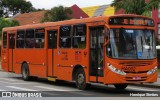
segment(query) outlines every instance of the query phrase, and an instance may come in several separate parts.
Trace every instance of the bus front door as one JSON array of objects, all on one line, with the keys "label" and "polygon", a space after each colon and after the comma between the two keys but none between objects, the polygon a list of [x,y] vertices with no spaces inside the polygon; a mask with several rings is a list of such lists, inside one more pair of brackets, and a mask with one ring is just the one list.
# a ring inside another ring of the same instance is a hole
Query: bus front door
[{"label": "bus front door", "polygon": [[54,53],[56,48],[57,50],[57,38],[58,30],[47,30],[48,38],[48,53],[47,57],[48,55],[47,59],[48,57],[47,61],[48,65],[47,70],[47,76],[54,76],[54,66],[55,58]]},{"label": "bus front door", "polygon": [[104,42],[104,38],[103,33],[104,27],[91,27],[90,30],[90,76],[96,76],[96,80],[98,83],[98,77],[103,77],[103,66],[104,62],[102,61],[104,61],[104,57],[103,54],[104,56],[103,52],[104,54],[103,48]]},{"label": "bus front door", "polygon": [[14,64],[13,66],[14,55],[15,43],[15,34],[11,33],[9,33],[8,36],[9,50],[8,57],[9,55],[9,72],[13,72],[13,68]]}]

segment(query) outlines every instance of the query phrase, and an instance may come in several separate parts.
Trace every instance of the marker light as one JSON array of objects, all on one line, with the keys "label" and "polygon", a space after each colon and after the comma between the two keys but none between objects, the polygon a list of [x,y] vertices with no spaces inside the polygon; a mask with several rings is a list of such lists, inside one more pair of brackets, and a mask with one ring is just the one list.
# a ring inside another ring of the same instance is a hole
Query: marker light
[{"label": "marker light", "polygon": [[123,71],[119,70],[112,65],[108,63],[108,68],[113,72],[124,76],[125,75],[127,74]]},{"label": "marker light", "polygon": [[147,72],[147,76],[148,75],[155,73],[157,69],[157,66],[155,66],[155,67]]}]

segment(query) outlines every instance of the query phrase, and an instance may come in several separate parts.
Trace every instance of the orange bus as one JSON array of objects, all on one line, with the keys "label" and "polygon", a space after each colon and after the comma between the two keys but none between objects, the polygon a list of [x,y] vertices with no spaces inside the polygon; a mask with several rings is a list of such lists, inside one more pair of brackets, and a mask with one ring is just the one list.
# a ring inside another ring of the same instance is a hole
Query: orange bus
[{"label": "orange bus", "polygon": [[156,49],[155,40],[155,35],[154,20],[150,18],[142,16],[134,15],[116,15],[114,16],[103,16],[90,18],[66,20],[67,21],[52,22],[29,25],[13,27],[5,28],[3,29],[2,42],[2,48],[1,52],[2,58],[2,69],[7,72],[10,72],[18,74],[22,74],[23,80],[29,80],[32,76],[36,77],[47,78],[52,81],[59,80],[71,81],[75,81],[78,89],[85,89],[85,87],[91,83],[112,84],[118,89],[125,89],[129,83],[145,83],[156,82],[158,74],[157,67]]}]

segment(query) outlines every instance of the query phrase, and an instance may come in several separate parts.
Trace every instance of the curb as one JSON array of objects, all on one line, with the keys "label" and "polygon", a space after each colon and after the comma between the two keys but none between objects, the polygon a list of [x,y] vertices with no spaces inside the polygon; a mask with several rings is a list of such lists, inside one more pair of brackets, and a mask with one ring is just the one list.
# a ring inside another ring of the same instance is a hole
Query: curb
[{"label": "curb", "polygon": [[149,84],[128,84],[132,86],[145,87],[156,88],[160,88],[160,84],[151,84],[147,83]]}]

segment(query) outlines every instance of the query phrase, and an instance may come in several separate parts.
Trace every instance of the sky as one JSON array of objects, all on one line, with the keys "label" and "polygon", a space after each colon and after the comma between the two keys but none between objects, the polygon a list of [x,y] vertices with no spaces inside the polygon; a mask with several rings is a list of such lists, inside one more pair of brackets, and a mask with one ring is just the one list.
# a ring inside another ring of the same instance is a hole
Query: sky
[{"label": "sky", "polygon": [[112,4],[110,3],[114,0],[27,0],[25,1],[30,1],[35,8],[40,8],[51,9],[51,8],[56,6],[61,5],[68,7],[69,7],[75,4],[79,6],[80,8],[85,7],[94,6],[108,4]]}]

